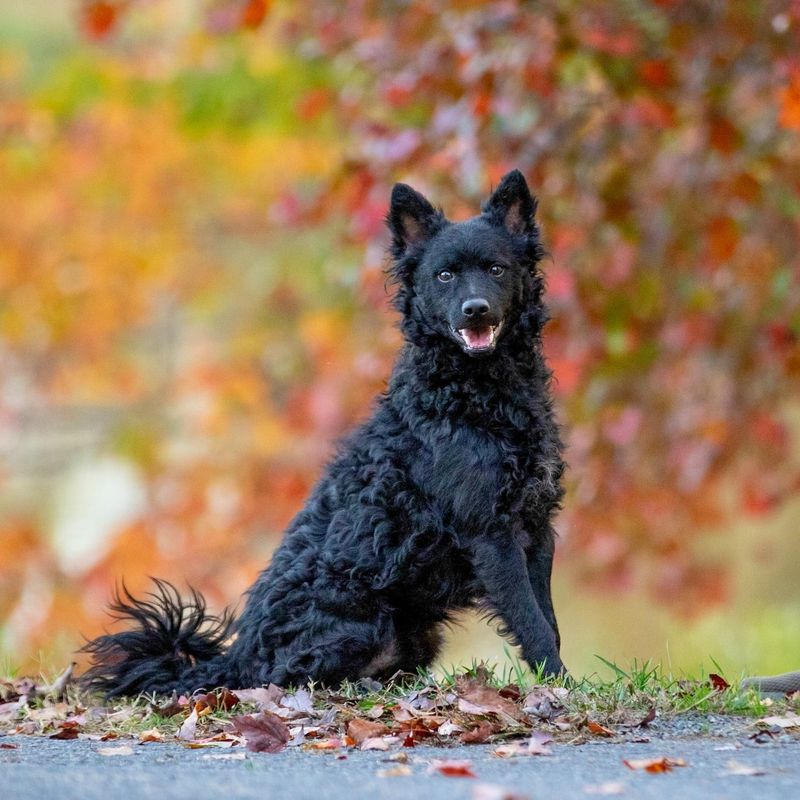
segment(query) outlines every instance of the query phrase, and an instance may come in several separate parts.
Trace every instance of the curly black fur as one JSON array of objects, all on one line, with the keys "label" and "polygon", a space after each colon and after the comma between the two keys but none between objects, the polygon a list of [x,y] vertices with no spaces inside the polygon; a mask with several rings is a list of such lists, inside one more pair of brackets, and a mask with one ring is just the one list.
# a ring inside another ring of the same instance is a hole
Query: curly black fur
[{"label": "curly black fur", "polygon": [[431,664],[440,646],[442,626],[459,610],[476,606],[496,615],[529,664],[542,663],[549,674],[562,671],[559,634],[549,588],[555,537],[551,522],[561,500],[562,446],[553,413],[540,335],[548,316],[542,301],[543,277],[537,265],[543,254],[534,214],[537,205],[519,171],[506,176],[475,219],[452,224],[421,195],[402,183],[395,187],[387,221],[392,233],[392,278],[405,341],[385,393],[379,397],[372,417],[344,440],[266,568],[249,591],[243,612],[229,631],[228,620],[206,617],[203,600],[196,592],[184,605],[173,588],[160,581],[149,602],[119,597],[112,610],[135,624],[133,629],[101,637],[87,646],[95,659],[85,681],[111,695],[221,685],[300,684],[310,679],[329,684],[365,676],[378,677]]}]

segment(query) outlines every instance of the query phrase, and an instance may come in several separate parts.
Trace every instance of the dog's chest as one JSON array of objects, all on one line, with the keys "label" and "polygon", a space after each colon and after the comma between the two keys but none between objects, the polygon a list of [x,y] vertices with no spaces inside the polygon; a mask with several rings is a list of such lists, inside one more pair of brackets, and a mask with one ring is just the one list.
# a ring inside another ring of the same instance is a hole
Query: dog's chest
[{"label": "dog's chest", "polygon": [[418,450],[413,456],[411,473],[416,484],[435,502],[451,513],[460,521],[479,523],[492,515],[502,487],[507,478],[505,464],[510,459],[498,439],[484,432],[464,427],[444,432],[433,438],[429,445]]}]

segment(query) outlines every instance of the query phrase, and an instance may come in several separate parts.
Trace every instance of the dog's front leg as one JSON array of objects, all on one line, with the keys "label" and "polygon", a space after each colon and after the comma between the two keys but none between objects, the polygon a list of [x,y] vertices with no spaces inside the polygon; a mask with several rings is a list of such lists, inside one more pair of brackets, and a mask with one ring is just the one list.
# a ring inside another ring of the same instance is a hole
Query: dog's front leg
[{"label": "dog's front leg", "polygon": [[556,647],[560,652],[560,636],[552,600],[551,587],[551,576],[555,545],[555,533],[548,527],[547,532],[539,546],[530,549],[527,554],[527,560],[528,574],[534,594],[544,615],[554,632],[555,636]]},{"label": "dog's front leg", "polygon": [[539,605],[530,582],[526,556],[521,546],[510,536],[501,534],[494,537],[482,536],[472,544],[473,569],[485,588],[487,602],[500,616],[504,629],[522,649],[523,656],[533,670],[539,665],[543,664],[545,674],[559,674],[565,670],[560,658],[555,633]]}]

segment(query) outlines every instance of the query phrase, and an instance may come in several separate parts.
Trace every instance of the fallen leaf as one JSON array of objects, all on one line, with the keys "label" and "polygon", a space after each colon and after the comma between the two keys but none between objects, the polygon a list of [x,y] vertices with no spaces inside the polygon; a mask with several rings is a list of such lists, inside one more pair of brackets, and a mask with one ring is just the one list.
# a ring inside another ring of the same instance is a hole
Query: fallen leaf
[{"label": "fallen leaf", "polygon": [[59,729],[57,732],[49,736],[50,739],[61,740],[73,740],[78,738],[81,731],[81,726],[77,722],[71,721],[64,721],[58,724]]},{"label": "fallen leaf", "polygon": [[449,736],[455,733],[460,733],[464,731],[463,727],[456,724],[449,720],[446,720],[437,730],[437,735],[442,736]]},{"label": "fallen leaf", "polygon": [[709,680],[713,688],[718,691],[724,691],[730,688],[730,684],[721,676],[715,673],[709,673]]},{"label": "fallen leaf", "polygon": [[337,738],[331,738],[304,744],[304,749],[321,750],[335,750],[347,745],[344,740]]},{"label": "fallen leaf", "polygon": [[183,695],[179,697],[174,690],[171,699],[161,706],[154,704],[150,705],[151,710],[160,717],[167,718],[184,712],[190,703],[189,699]]},{"label": "fallen leaf", "polygon": [[402,752],[396,752],[384,759],[381,759],[384,761],[402,763],[404,764],[408,762],[409,758],[407,753],[400,751]]},{"label": "fallen leaf", "polygon": [[459,678],[456,683],[456,689],[458,696],[458,707],[462,712],[470,714],[501,714],[515,720],[520,718],[520,710],[516,703],[500,695],[498,690],[483,684],[476,678]]},{"label": "fallen leaf", "polygon": [[313,706],[311,693],[304,689],[299,689],[292,695],[287,695],[281,700],[280,705],[298,712],[313,714]]},{"label": "fallen leaf", "polygon": [[372,737],[363,740],[361,744],[360,749],[364,751],[369,750],[376,750],[385,751],[389,749],[389,745],[387,741],[380,737]]},{"label": "fallen leaf", "polygon": [[429,774],[438,773],[450,777],[467,777],[472,778],[477,777],[472,770],[470,761],[464,760],[442,760],[434,759],[430,764],[428,771]]},{"label": "fallen leaf", "polygon": [[53,696],[58,699],[62,699],[66,692],[67,687],[72,681],[73,673],[76,666],[76,662],[72,662],[67,667],[56,679],[51,685],[39,688],[40,694]]},{"label": "fallen leaf", "polygon": [[246,739],[243,737],[231,735],[227,733],[222,733],[214,736],[202,739],[197,739],[186,743],[186,746],[191,749],[220,748],[229,748],[237,745],[246,743]]},{"label": "fallen leaf", "polygon": [[139,740],[141,743],[158,742],[164,742],[164,735],[157,729],[153,728],[142,732],[139,736]]},{"label": "fallen leaf", "polygon": [[232,692],[241,702],[251,703],[255,704],[260,711],[269,710],[273,710],[278,704],[284,696],[284,690],[273,684],[265,688],[261,687],[252,689],[237,689]]},{"label": "fallen leaf", "polygon": [[548,721],[557,716],[563,711],[563,703],[568,695],[568,690],[561,688],[553,688],[538,686],[529,691],[522,703],[523,711],[540,719]]},{"label": "fallen leaf", "polygon": [[360,744],[368,739],[378,737],[388,732],[388,728],[381,723],[357,718],[349,721],[347,725],[347,734],[353,739],[356,744]]},{"label": "fallen leaf", "polygon": [[616,735],[615,732],[592,720],[588,720],[586,726],[590,732],[596,735],[608,737],[612,737]]},{"label": "fallen leaf", "polygon": [[179,740],[186,741],[190,741],[195,738],[197,722],[198,722],[198,711],[196,705],[189,715],[180,726],[176,735]]},{"label": "fallen leaf", "polygon": [[680,758],[662,757],[657,758],[643,759],[623,759],[623,763],[631,770],[643,770],[653,773],[661,773],[670,771],[675,767],[683,767],[687,766],[686,761]]},{"label": "fallen leaf", "polygon": [[366,712],[366,716],[372,719],[378,719],[383,715],[384,711],[384,704],[376,704]]},{"label": "fallen leaf", "polygon": [[726,767],[726,772],[722,775],[751,776],[762,776],[768,773],[763,769],[746,765],[732,759],[727,762]]},{"label": "fallen leaf", "polygon": [[514,701],[519,701],[521,697],[520,687],[515,684],[507,684],[507,685],[498,690],[501,697]]},{"label": "fallen leaf", "polygon": [[233,717],[232,722],[235,729],[245,737],[247,749],[252,752],[265,752],[274,753],[282,751],[290,739],[289,729],[283,720],[267,711],[261,711],[256,714],[242,715]]},{"label": "fallen leaf", "polygon": [[511,788],[495,784],[487,784],[482,783],[474,785],[472,792],[471,800],[530,800],[530,795],[522,794]]},{"label": "fallen leaf", "polygon": [[4,743],[0,743],[0,749],[17,749],[18,745],[14,744]]},{"label": "fallen leaf", "polygon": [[133,749],[127,745],[120,745],[122,746],[100,748],[96,751],[99,755],[108,757],[125,756],[129,756],[133,754]]},{"label": "fallen leaf", "polygon": [[787,729],[796,727],[800,727],[800,715],[790,711],[786,716],[774,716],[768,717],[758,720],[755,724],[760,724],[767,725],[771,727],[777,727],[783,729]]},{"label": "fallen leaf", "polygon": [[625,790],[625,785],[621,782],[607,782],[599,784],[588,784],[583,787],[583,792],[590,795],[611,796],[623,794]]},{"label": "fallen leaf", "polygon": [[478,726],[470,730],[463,733],[459,736],[459,740],[463,743],[468,744],[478,744],[485,743],[490,736],[496,732],[495,726],[486,720],[482,720]]},{"label": "fallen leaf", "polygon": [[200,714],[214,710],[221,709],[227,711],[231,711],[240,702],[240,698],[228,689],[223,688],[212,692],[201,694],[194,697],[194,706]]}]

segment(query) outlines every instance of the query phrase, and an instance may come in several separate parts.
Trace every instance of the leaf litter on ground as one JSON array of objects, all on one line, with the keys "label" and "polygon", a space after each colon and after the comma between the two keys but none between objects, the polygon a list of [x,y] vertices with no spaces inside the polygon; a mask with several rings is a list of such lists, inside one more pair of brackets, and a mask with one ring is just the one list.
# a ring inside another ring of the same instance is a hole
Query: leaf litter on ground
[{"label": "leaf litter on ground", "polygon": [[0,733],[52,736],[61,740],[129,738],[144,744],[173,741],[188,747],[246,747],[254,752],[278,752],[285,747],[301,746],[322,752],[340,752],[350,748],[398,752],[422,742],[439,745],[493,743],[500,757],[547,754],[550,742],[584,742],[600,736],[617,741],[642,741],[641,730],[686,712],[760,716],[756,736],[797,736],[800,732],[797,700],[762,701],[751,692],[742,692],[716,675],[704,681],[672,680],[647,665],[619,673],[614,682],[543,680],[514,671],[515,680],[481,665],[439,680],[426,673],[415,675],[397,674],[383,685],[374,680],[343,684],[334,691],[312,685],[289,691],[274,685],[160,697],[146,696],[109,702],[83,692],[74,684],[72,664],[51,681],[22,678],[0,682]]}]

